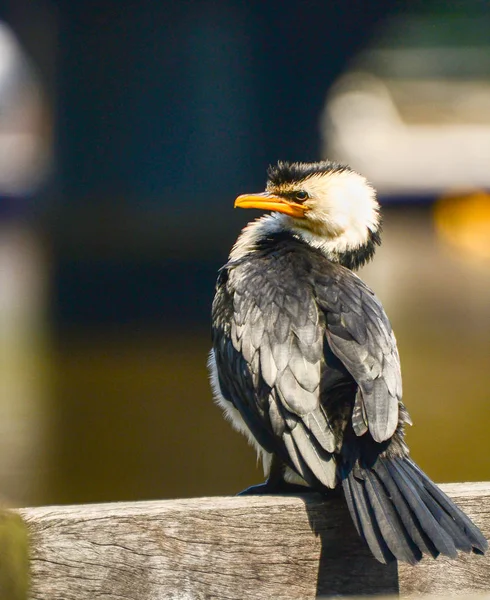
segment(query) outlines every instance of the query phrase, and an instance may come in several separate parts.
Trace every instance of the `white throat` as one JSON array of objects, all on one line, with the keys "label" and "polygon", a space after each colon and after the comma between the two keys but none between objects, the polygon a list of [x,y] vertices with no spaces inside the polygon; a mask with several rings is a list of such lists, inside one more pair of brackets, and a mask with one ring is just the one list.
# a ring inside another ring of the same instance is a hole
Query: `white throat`
[{"label": "white throat", "polygon": [[258,242],[266,236],[292,229],[288,222],[293,220],[286,215],[278,213],[273,213],[261,217],[247,224],[242,231],[232,249],[229,256],[230,260],[236,260],[241,258],[245,255],[255,250]]},{"label": "white throat", "polygon": [[321,252],[330,260],[337,262],[341,254],[358,249],[369,241],[369,233],[368,229],[363,235],[355,235],[351,232],[345,232],[333,237],[328,236],[328,232],[320,233],[310,230],[299,220],[281,213],[273,213],[261,217],[247,224],[238,238],[230,253],[229,260],[236,260],[254,251],[261,240],[271,235],[283,232],[287,232]]}]

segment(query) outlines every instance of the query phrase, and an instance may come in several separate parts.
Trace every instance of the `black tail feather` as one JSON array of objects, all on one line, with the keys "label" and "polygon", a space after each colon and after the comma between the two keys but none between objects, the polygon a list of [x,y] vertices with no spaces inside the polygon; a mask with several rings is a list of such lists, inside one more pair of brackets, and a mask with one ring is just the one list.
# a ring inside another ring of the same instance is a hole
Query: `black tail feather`
[{"label": "black tail feather", "polygon": [[427,476],[418,465],[409,459],[405,460],[419,476],[428,492],[446,511],[455,521],[459,527],[463,530],[473,547],[473,552],[483,555],[488,548],[488,542],[479,529],[464,512],[455,505]]},{"label": "black tail feather", "polygon": [[384,461],[378,460],[374,466],[373,469],[381,480],[398,513],[405,528],[408,534],[422,553],[430,555],[434,558],[438,557],[440,553],[432,541],[423,530],[418,520],[413,518],[413,514],[410,507],[401,493],[390,474],[386,466]]},{"label": "black tail feather", "polygon": [[416,564],[422,557],[422,552],[414,543],[407,531],[393,503],[387,500],[386,490],[374,471],[368,471],[365,483],[367,494],[382,535],[395,558],[402,560],[411,564]]},{"label": "black tail feather", "polygon": [[350,478],[346,478],[342,480],[344,494],[349,510],[352,519],[355,527],[358,533],[361,537],[365,537],[363,535],[361,521],[358,511],[356,507],[356,502],[353,496],[351,488],[351,482]]},{"label": "black tail feather", "polygon": [[392,561],[394,557],[387,545],[377,523],[363,484],[354,477],[351,477],[348,483],[349,484],[357,519],[360,524],[360,530],[361,536],[366,542],[377,560],[383,563],[387,563]]},{"label": "black tail feather", "polygon": [[[424,486],[423,482],[417,474],[410,468],[410,464],[406,461],[397,460],[398,465],[412,482],[420,495],[420,497],[441,527],[450,535],[456,548],[465,552],[470,553],[473,548],[471,541],[468,538],[464,529],[459,526],[454,517],[456,507],[452,503],[448,513],[434,498]],[[429,480],[431,487],[435,486]]]},{"label": "black tail feather", "polygon": [[439,525],[434,517],[420,497],[415,487],[404,473],[394,461],[387,459],[386,465],[391,475],[410,507],[414,518],[416,518],[427,535],[433,542],[439,553],[453,558],[457,558],[457,550],[451,538],[445,530]]},{"label": "black tail feather", "polygon": [[362,467],[357,464],[345,474],[342,482],[346,500],[356,528],[367,543],[376,558],[383,563],[396,559],[414,564],[427,554],[437,557],[440,553],[455,559],[459,550],[483,554],[489,545],[481,532],[463,512],[408,458],[380,458],[370,467]]}]

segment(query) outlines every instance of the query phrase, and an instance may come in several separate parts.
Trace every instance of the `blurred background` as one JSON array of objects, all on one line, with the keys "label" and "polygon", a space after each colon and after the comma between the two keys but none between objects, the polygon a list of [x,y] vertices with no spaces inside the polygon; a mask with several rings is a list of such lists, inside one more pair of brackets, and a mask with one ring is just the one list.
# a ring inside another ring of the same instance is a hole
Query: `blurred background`
[{"label": "blurred background", "polygon": [[236,194],[264,189],[266,165],[279,159],[313,160],[325,157],[347,162],[367,176],[378,189],[384,212],[384,243],[375,262],[360,273],[382,298],[397,335],[403,366],[405,401],[416,425],[407,433],[413,456],[436,481],[490,480],[488,429],[490,425],[490,46],[490,9],[486,0],[443,1],[431,0],[248,1],[0,0],[0,495],[14,503],[26,505],[233,494],[263,478],[252,449],[224,420],[212,400],[205,365],[210,342],[209,315],[217,269],[223,264],[240,228],[255,214],[232,209]]}]

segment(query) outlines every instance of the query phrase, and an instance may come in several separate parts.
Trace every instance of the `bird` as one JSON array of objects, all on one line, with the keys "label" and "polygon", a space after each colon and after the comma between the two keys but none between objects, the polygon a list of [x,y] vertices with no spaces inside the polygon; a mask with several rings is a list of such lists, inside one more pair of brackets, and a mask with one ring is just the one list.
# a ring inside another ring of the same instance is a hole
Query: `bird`
[{"label": "bird", "polygon": [[379,299],[355,272],[373,257],[381,241],[382,218],[375,189],[366,178],[346,165],[326,160],[310,163],[280,161],[268,168],[265,192],[237,196],[234,207],[267,212],[244,228],[230,252],[228,262],[219,270],[212,310],[212,346],[208,362],[213,397],[229,421],[256,448],[264,468],[266,482],[246,489],[242,494],[269,494],[311,491],[343,494],[356,530],[379,562],[388,563],[397,560],[415,564],[425,555],[457,557],[459,551],[484,554],[489,544],[477,526],[438,488],[411,458],[404,436],[405,426],[413,424],[403,403],[400,358],[391,324]]}]

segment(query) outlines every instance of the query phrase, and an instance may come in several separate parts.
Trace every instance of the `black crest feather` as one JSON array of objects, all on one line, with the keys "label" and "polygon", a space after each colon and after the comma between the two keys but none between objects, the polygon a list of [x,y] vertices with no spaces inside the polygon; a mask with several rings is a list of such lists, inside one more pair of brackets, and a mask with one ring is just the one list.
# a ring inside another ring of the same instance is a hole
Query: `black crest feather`
[{"label": "black crest feather", "polygon": [[280,161],[275,165],[270,165],[267,172],[268,180],[274,185],[278,185],[302,181],[313,175],[320,173],[337,172],[352,171],[348,166],[335,162],[327,160],[311,163]]}]

